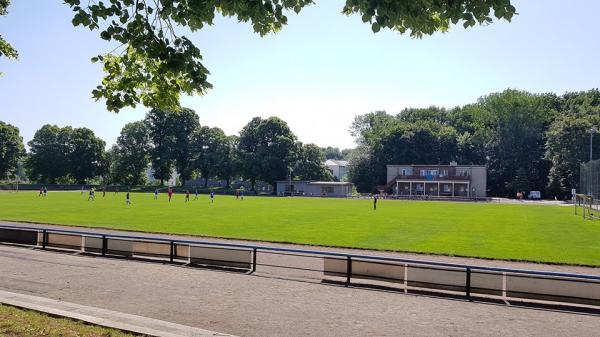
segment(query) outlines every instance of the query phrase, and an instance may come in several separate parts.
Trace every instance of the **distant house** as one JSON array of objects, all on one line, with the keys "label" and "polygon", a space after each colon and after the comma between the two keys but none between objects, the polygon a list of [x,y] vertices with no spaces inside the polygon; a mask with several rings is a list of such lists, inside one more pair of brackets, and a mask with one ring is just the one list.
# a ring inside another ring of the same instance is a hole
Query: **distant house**
[{"label": "distant house", "polygon": [[[154,185],[158,183],[159,179],[154,178],[154,170],[150,165],[146,170],[145,175],[146,173],[146,183],[149,185]],[[179,178],[179,174],[174,170],[173,169],[170,177],[166,182],[167,186],[176,186],[177,184],[177,179]]]},{"label": "distant house", "polygon": [[448,165],[387,165],[387,179],[388,183],[384,187],[385,190],[391,190],[395,195],[406,196],[425,195],[439,197],[448,197],[481,198],[486,197],[487,183],[487,171],[485,166],[471,165],[458,165],[455,161]]},{"label": "distant house", "polygon": [[348,161],[338,160],[337,160],[330,159],[326,160],[325,164],[337,180],[342,181],[346,178],[347,174],[347,169]]},{"label": "distant house", "polygon": [[336,182],[314,181],[307,181],[276,181],[278,195],[288,195],[292,194],[294,195],[315,196],[338,197],[346,197],[350,195],[353,189],[353,184],[349,182]]}]

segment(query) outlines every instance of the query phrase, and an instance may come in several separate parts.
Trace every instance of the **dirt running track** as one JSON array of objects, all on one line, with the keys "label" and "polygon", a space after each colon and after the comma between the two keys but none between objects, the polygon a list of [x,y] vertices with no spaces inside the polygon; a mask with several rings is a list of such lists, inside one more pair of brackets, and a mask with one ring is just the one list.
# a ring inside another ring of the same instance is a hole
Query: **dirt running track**
[{"label": "dirt running track", "polygon": [[0,245],[0,289],[104,308],[242,336],[572,336],[598,336],[600,317],[593,315],[511,307],[504,305],[474,303],[458,300],[320,284],[311,278],[296,280],[267,273],[251,275],[154,263],[68,254],[28,248]]}]

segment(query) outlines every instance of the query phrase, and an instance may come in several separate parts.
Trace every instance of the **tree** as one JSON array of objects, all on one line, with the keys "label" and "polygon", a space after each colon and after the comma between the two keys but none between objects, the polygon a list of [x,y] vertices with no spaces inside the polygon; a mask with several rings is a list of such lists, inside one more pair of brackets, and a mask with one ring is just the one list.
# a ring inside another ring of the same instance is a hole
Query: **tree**
[{"label": "tree", "polygon": [[114,182],[129,185],[141,185],[145,183],[145,172],[148,167],[149,162],[148,155],[150,148],[150,139],[146,125],[143,121],[140,121],[126,124],[123,128],[115,146],[111,150],[112,155],[111,176]]},{"label": "tree", "polygon": [[76,182],[81,184],[85,183],[88,179],[103,175],[107,172],[108,167],[104,151],[105,146],[105,142],[101,139],[95,136],[93,131],[87,128],[75,128],[70,133],[68,141],[70,149],[67,159],[69,164],[68,169],[69,174]]},{"label": "tree", "polygon": [[230,186],[231,179],[237,175],[239,171],[240,164],[238,159],[236,155],[237,145],[239,141],[237,136],[227,136],[225,140],[225,144],[224,150],[222,154],[219,166],[217,167],[216,176],[226,181],[226,187],[229,188]]},{"label": "tree", "polygon": [[161,185],[171,177],[172,168],[175,168],[180,175],[181,185],[185,184],[185,181],[190,179],[193,169],[191,154],[191,148],[192,136],[194,132],[199,126],[199,117],[192,109],[183,108],[178,111],[166,111],[154,108],[146,116],[145,122],[149,133],[152,146],[150,152],[150,156],[155,178],[160,180]]},{"label": "tree", "polygon": [[545,158],[545,149],[546,137],[545,132],[556,114],[553,109],[552,96],[531,94],[526,92],[511,90],[506,91],[481,98],[478,104],[490,113],[486,115],[492,119],[486,122],[491,125],[490,137],[486,145],[486,155],[488,159],[488,188],[493,195],[506,196],[513,196],[517,191],[514,185],[506,183],[513,181],[519,169],[523,169],[532,189],[543,191],[547,185],[550,163]]},{"label": "tree", "polygon": [[69,147],[69,138],[72,128],[66,128],[62,129],[55,125],[45,125],[35,133],[33,139],[28,143],[30,150],[30,154],[26,163],[29,179],[43,183],[56,183],[57,179],[68,175],[68,171],[69,165],[68,161]]},{"label": "tree", "polygon": [[164,183],[164,180],[168,180],[171,176],[171,172],[174,164],[174,155],[173,150],[176,142],[173,130],[172,119],[168,117],[168,113],[159,109],[153,109],[146,115],[145,122],[151,142],[150,155],[154,178],[159,179],[161,187]]},{"label": "tree", "polygon": [[328,146],[327,148],[323,149],[325,154],[325,159],[329,159],[340,160],[344,158],[344,156],[340,150],[339,148],[335,147]]},{"label": "tree", "polygon": [[[571,188],[579,189],[580,164],[589,160],[589,145],[590,129],[594,126],[600,126],[600,91],[595,89],[585,92],[568,93],[559,99],[561,112],[549,127],[546,133],[546,158],[551,164],[548,186],[551,194],[562,197],[570,193]],[[594,146],[594,159],[600,158],[600,146]],[[600,135],[594,133],[593,138],[594,144],[600,144]]]},{"label": "tree", "polygon": [[28,170],[28,175],[31,180],[46,183],[57,183],[58,179],[67,180],[73,180],[78,183],[84,183],[88,179],[105,174],[108,168],[104,151],[105,142],[94,135],[92,130],[85,128],[73,128],[69,126],[62,128],[52,125],[45,125],[36,132],[33,139],[28,143],[30,150],[26,165]]},{"label": "tree", "polygon": [[371,150],[368,146],[362,145],[356,148],[350,155],[348,167],[348,179],[355,184],[357,191],[364,193],[368,193],[373,192],[377,184],[376,175],[374,171],[375,167],[372,163],[374,159]]},{"label": "tree", "polygon": [[325,153],[321,148],[314,144],[306,144],[298,143],[297,159],[294,165],[293,173],[295,178],[302,180],[333,181],[333,176],[331,172],[324,164],[325,158]]},{"label": "tree", "polygon": [[224,164],[228,164],[230,148],[229,139],[221,129],[204,126],[197,129],[192,138],[192,151],[195,164],[194,166],[205,180],[203,185],[206,187],[210,178],[223,173],[224,168],[220,167]]},{"label": "tree", "polygon": [[19,166],[19,161],[25,153],[22,136],[20,136],[18,128],[10,124],[0,121],[0,180],[8,178],[11,174],[15,173]]},{"label": "tree", "polygon": [[274,186],[277,179],[284,179],[288,174],[295,157],[296,141],[296,136],[292,133],[287,124],[282,120],[276,117],[271,117],[263,120],[259,117],[255,117],[244,127],[240,133],[238,148],[238,155],[240,156],[242,175],[251,181],[252,188],[254,191],[256,180],[261,180],[269,183]]},{"label": "tree", "polygon": [[[196,1],[158,0],[154,1],[112,0],[93,2],[83,2],[79,0],[65,0],[73,12],[72,25],[99,31],[103,40],[116,42],[119,46],[113,52],[91,58],[93,62],[102,62],[106,74],[100,85],[91,92],[95,99],[105,99],[108,110],[117,111],[126,106],[134,106],[140,103],[148,107],[175,110],[179,110],[179,98],[181,94],[203,94],[213,86],[208,81],[209,71],[203,65],[200,50],[185,36],[176,34],[175,26],[179,25],[194,31],[213,24],[217,13],[227,17],[234,17],[241,22],[250,22],[254,30],[262,36],[281,30],[287,23],[287,14],[293,11],[299,13],[304,7],[313,4],[313,0],[260,0]],[[417,38],[440,31],[445,32],[454,24],[460,24],[465,28],[480,24],[490,24],[493,17],[510,21],[516,10],[508,0],[413,0],[408,2],[392,0],[347,0],[341,12],[346,15],[358,15],[375,33],[384,27]],[[0,38],[0,55],[16,58],[16,51]],[[4,14],[10,0],[0,0],[0,15]]]},{"label": "tree", "polygon": [[198,129],[200,125],[198,115],[191,109],[184,108],[180,111],[172,112],[167,115],[171,120],[171,129],[173,133],[175,144],[174,143],[173,153],[174,165],[180,176],[181,185],[184,186],[185,182],[190,179],[194,168],[192,161],[191,145],[193,132]]},{"label": "tree", "polygon": [[[8,58],[9,59],[18,59],[18,53],[0,34],[0,57],[4,56]],[[10,0],[0,0],[0,16],[6,15],[7,13],[7,8],[10,3]],[[0,75],[2,75],[2,72],[0,72]]]},{"label": "tree", "polygon": [[519,168],[516,172],[514,179],[510,182],[507,183],[511,185],[510,189],[516,191],[526,192],[530,190],[531,185],[527,176],[527,173],[524,168]]}]

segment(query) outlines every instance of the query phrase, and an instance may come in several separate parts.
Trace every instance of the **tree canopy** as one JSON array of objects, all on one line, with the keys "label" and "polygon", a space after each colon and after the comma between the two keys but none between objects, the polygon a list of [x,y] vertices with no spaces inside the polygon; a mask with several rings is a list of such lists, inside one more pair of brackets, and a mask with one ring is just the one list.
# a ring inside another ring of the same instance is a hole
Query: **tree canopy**
[{"label": "tree canopy", "polygon": [[85,183],[89,179],[106,173],[108,166],[104,152],[105,142],[94,135],[92,130],[85,128],[59,127],[55,125],[45,125],[36,132],[33,138],[28,144],[30,148],[30,154],[27,161],[28,175],[31,180],[46,183],[54,183],[72,180],[78,183]]},{"label": "tree canopy", "polygon": [[7,123],[0,121],[0,180],[7,178],[18,169],[20,159],[25,153],[25,151],[22,138],[19,133],[19,129],[16,127]]},{"label": "tree canopy", "polygon": [[143,121],[129,123],[124,126],[116,143],[111,150],[111,179],[113,183],[132,185],[141,185],[145,183],[145,173],[149,163],[150,139],[146,125]]},{"label": "tree canopy", "polygon": [[[75,0],[64,0],[73,12],[72,24],[97,31],[103,40],[116,42],[117,47],[114,51],[93,57],[91,61],[103,63],[105,77],[91,95],[96,99],[105,99],[108,110],[117,112],[124,107],[140,104],[165,110],[178,110],[180,94],[203,94],[213,86],[208,81],[209,70],[203,65],[200,49],[184,35],[178,33],[178,27],[184,27],[196,31],[213,24],[217,14],[227,17],[234,17],[240,22],[249,22],[255,32],[262,36],[281,30],[288,20],[287,15],[300,12],[305,7],[313,4],[314,0],[233,0],[211,1],[155,0],[109,0],[94,2]],[[389,29],[418,38],[438,32],[445,32],[454,24],[459,24],[466,28],[478,24],[490,24],[494,18],[509,21],[517,13],[510,0],[414,0],[408,1],[386,0],[347,0],[341,12],[347,16],[356,15],[376,33],[382,29]],[[16,58],[18,53],[0,36],[0,56]],[[10,0],[0,0],[0,15],[5,14]]]}]

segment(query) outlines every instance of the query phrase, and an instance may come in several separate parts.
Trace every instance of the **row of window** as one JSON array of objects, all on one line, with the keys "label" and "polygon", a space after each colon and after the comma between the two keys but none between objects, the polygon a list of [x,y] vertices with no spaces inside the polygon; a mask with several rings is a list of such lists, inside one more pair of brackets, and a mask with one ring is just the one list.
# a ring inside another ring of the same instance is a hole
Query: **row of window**
[{"label": "row of window", "polygon": [[[424,169],[420,170],[420,175],[423,176],[427,176],[444,177],[448,176],[448,169]],[[470,169],[466,169],[462,168],[464,169],[456,169],[456,176],[469,176],[470,172]],[[409,175],[410,170],[408,169],[401,169],[400,174],[404,176]]]}]

